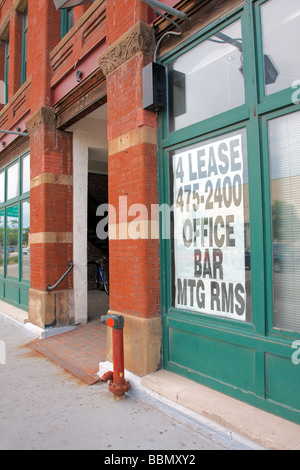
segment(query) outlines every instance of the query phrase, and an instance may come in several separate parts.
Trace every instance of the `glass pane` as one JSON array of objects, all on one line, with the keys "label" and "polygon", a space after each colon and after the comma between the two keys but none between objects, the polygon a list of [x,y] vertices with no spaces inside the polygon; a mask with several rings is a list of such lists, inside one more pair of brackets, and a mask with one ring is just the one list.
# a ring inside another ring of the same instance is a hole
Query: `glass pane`
[{"label": "glass pane", "polygon": [[26,10],[23,15],[23,30],[26,31],[27,31],[28,25],[28,14],[27,10]]},{"label": "glass pane", "polygon": [[67,10],[68,18],[68,29],[71,29],[74,25],[74,8],[71,8]]},{"label": "glass pane", "polygon": [[23,37],[23,52],[22,71],[22,75],[21,80],[22,84],[26,81],[27,73],[27,31],[25,31]]},{"label": "glass pane", "polygon": [[247,142],[245,129],[170,153],[170,177],[173,182],[171,189],[171,198],[173,213],[171,211],[172,243],[173,306],[179,309],[223,317],[234,320],[251,322],[251,278],[250,263],[246,261],[250,246],[249,202],[248,189]]},{"label": "glass pane", "polygon": [[18,278],[19,276],[19,268],[18,247],[19,225],[19,207],[20,206],[17,205],[7,208],[7,276]]},{"label": "glass pane", "polygon": [[8,168],[7,171],[7,200],[9,200],[19,195],[19,164],[18,162]]},{"label": "glass pane", "polygon": [[3,276],[4,274],[4,209],[2,210],[0,210],[0,276]]},{"label": "glass pane", "polygon": [[265,86],[267,95],[291,87],[295,81],[299,81],[300,75],[300,61],[295,59],[299,56],[300,32],[300,4],[299,0],[270,0],[261,6],[263,36],[265,75]]},{"label": "glass pane", "polygon": [[30,191],[30,157],[29,155],[25,157],[24,157],[22,161],[22,193],[24,193]]},{"label": "glass pane", "polygon": [[1,172],[0,175],[0,203],[3,203],[4,201],[4,188],[5,180],[5,176],[4,172]]},{"label": "glass pane", "polygon": [[169,85],[169,131],[171,132],[237,107],[245,103],[244,82],[242,70],[242,41],[241,22],[238,21],[196,47],[179,58],[168,67]]},{"label": "glass pane", "polygon": [[300,313],[299,309],[300,297],[300,170],[300,136],[299,132],[300,124],[300,111],[283,117],[278,118],[269,122],[269,143],[272,211],[273,257],[274,320],[274,326],[283,329],[300,332]]},{"label": "glass pane", "polygon": [[27,280],[30,281],[30,248],[29,243],[30,221],[30,205],[29,201],[22,202],[22,272],[22,276],[23,280]]}]

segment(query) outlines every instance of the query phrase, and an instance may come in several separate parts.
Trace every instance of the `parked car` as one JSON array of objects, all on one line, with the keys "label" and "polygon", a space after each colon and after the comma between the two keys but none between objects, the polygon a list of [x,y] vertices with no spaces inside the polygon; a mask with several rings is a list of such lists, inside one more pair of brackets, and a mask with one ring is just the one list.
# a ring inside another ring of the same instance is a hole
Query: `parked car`
[{"label": "parked car", "polygon": [[280,272],[286,269],[291,266],[294,259],[294,254],[293,250],[291,246],[283,243],[274,243],[273,246],[273,268],[274,272]]},{"label": "parked car", "polygon": [[245,251],[245,265],[246,269],[251,269],[251,257],[250,248],[246,250]]}]

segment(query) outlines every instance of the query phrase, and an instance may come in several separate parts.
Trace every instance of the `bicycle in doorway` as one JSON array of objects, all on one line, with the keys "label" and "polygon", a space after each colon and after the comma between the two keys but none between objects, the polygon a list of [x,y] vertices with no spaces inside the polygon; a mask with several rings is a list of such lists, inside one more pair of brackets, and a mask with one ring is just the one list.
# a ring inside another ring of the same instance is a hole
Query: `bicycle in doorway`
[{"label": "bicycle in doorway", "polygon": [[93,275],[93,281],[96,285],[97,289],[104,290],[108,296],[109,294],[109,284],[108,263],[108,259],[105,257],[97,261],[89,261],[87,265],[94,266]]}]

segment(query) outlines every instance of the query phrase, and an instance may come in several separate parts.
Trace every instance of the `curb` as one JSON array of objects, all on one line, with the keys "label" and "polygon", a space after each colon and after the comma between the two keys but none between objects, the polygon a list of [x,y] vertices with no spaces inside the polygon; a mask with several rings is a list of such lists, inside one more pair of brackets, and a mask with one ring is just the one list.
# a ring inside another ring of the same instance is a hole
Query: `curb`
[{"label": "curb", "polygon": [[[147,402],[167,415],[191,427],[221,445],[228,450],[267,450],[267,449],[252,441],[230,430],[207,418],[196,413],[181,405],[180,405],[142,385],[140,377],[125,369],[126,380],[130,382],[131,387],[127,395],[132,398],[136,398]],[[100,362],[98,375],[100,377],[109,371],[113,370],[113,364],[108,361],[104,362]]]},{"label": "curb", "polygon": [[8,315],[0,311],[0,316],[4,321],[13,325],[22,330],[30,336],[35,339],[37,338],[42,339],[48,338],[52,336],[67,332],[72,330],[76,328],[76,326],[59,327],[44,329],[36,326],[29,322],[23,322]]}]

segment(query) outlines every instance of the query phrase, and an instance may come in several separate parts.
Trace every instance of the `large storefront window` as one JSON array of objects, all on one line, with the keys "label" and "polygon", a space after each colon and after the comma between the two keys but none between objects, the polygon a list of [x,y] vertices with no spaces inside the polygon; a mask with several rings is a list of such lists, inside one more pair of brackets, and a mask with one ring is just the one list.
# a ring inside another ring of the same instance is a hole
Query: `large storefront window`
[{"label": "large storefront window", "polygon": [[0,204],[3,203],[4,203],[4,192],[5,186],[4,188],[5,181],[4,177],[5,177],[4,171],[0,172]]},{"label": "large storefront window", "polygon": [[0,211],[0,277],[4,275],[4,216],[1,212],[1,209]]},{"label": "large storefront window", "polygon": [[[0,208],[0,276],[4,276],[4,210]],[[3,171],[1,172],[0,173],[0,204],[3,204],[5,199],[5,172]]]},{"label": "large storefront window", "polygon": [[266,95],[283,90],[291,86],[296,81],[300,80],[300,63],[296,58],[299,53],[299,29],[300,5],[298,0],[270,0],[261,6],[264,57],[265,77],[265,85]]},{"label": "large storefront window", "polygon": [[245,103],[244,84],[241,21],[237,22],[217,33],[169,65],[169,88],[170,92],[169,107],[169,130],[172,132],[197,122],[217,115],[221,113],[237,107]]},{"label": "large storefront window", "polygon": [[24,308],[28,307],[28,291],[30,283],[30,247],[29,242],[30,220],[30,156],[26,155],[19,158],[1,170],[0,175],[0,297],[6,301]]},{"label": "large storefront window", "polygon": [[9,167],[8,166],[7,173],[7,183],[6,194],[7,200],[13,199],[14,198],[18,196],[19,192],[19,162],[17,162]]},{"label": "large storefront window", "polygon": [[246,130],[242,128],[240,131],[197,144],[171,153],[171,180],[173,180],[173,204],[174,210],[173,233],[173,261],[174,265],[173,280],[174,287],[173,296],[173,305],[177,308],[242,321],[251,321],[251,284],[250,273],[246,268],[246,253],[250,245],[248,179],[247,150]]},{"label": "large storefront window", "polygon": [[271,182],[273,261],[274,307],[274,326],[282,329],[300,332],[300,313],[299,309],[300,299],[300,178],[300,136],[299,132],[300,126],[300,112],[291,114],[269,121],[270,172]]},{"label": "large storefront window", "polygon": [[30,251],[29,244],[30,222],[30,202],[25,200],[22,204],[22,212],[21,210],[22,216],[22,279],[30,282]]},{"label": "large storefront window", "polygon": [[30,191],[30,156],[28,155],[22,159],[22,193],[26,193]]},{"label": "large storefront window", "polygon": [[7,252],[7,267],[6,272],[7,276],[10,276],[19,279],[19,205],[13,205],[15,206],[8,207],[6,211],[6,230],[7,236],[6,240]]},{"label": "large storefront window", "polygon": [[[170,210],[162,216],[161,236],[163,351],[163,363],[165,368],[252,404],[285,417],[300,424],[300,366],[293,359],[293,351],[300,343],[299,285],[300,277],[300,106],[299,98],[300,72],[297,50],[300,39],[300,6],[298,0],[247,0],[237,3],[236,12],[232,11],[232,2],[224,0],[224,15],[207,24],[207,16],[203,28],[163,57],[168,80],[168,108],[161,114],[159,175],[160,185],[160,203]],[[164,236],[166,218],[171,237]]]}]

